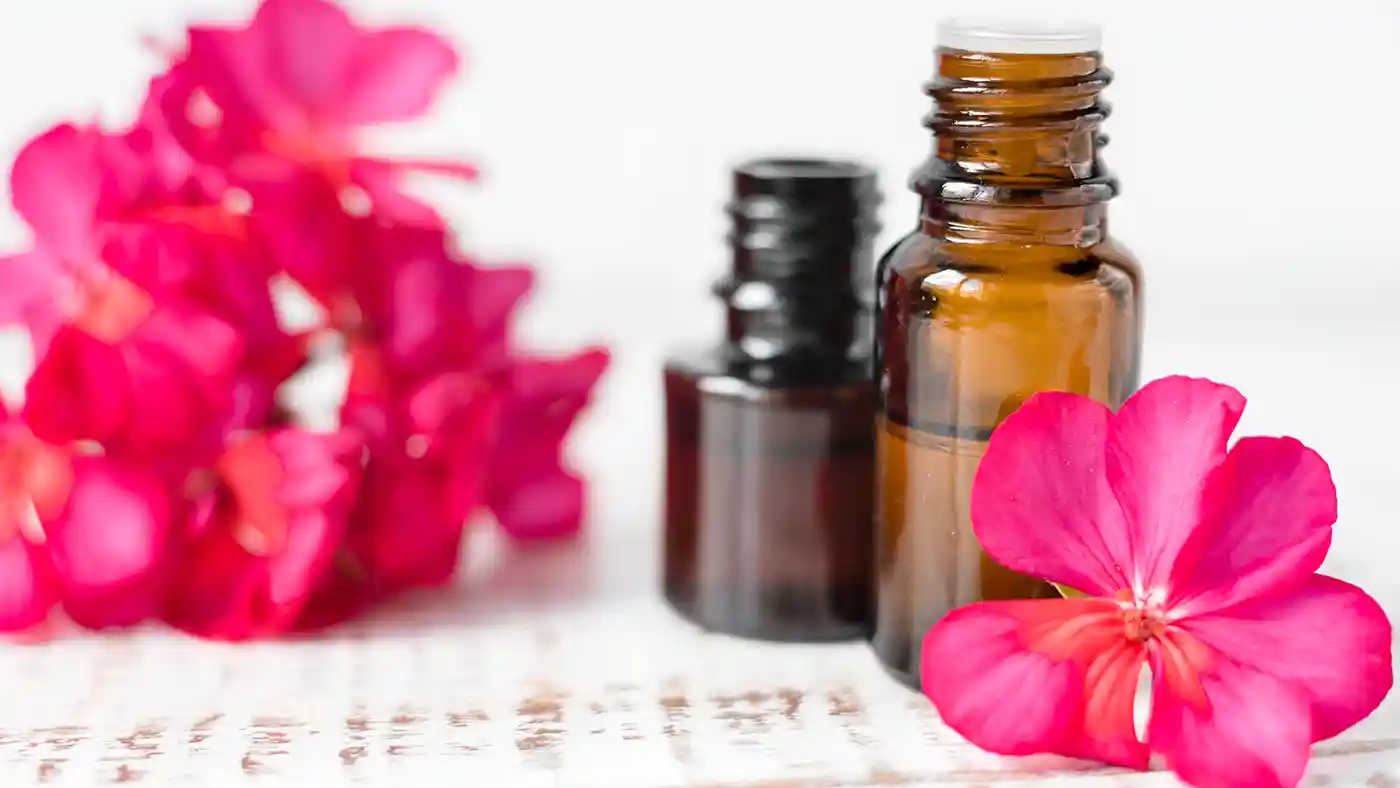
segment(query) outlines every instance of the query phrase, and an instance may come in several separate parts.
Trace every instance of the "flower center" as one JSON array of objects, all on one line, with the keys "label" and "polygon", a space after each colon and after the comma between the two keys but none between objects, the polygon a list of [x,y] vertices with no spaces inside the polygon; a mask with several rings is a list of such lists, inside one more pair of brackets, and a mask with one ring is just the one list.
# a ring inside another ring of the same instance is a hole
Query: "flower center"
[{"label": "flower center", "polygon": [[1129,589],[1122,589],[1114,596],[1122,611],[1123,628],[1124,636],[1129,640],[1141,643],[1160,637],[1166,632],[1167,624],[1159,605],[1149,601],[1140,600]]},{"label": "flower center", "polygon": [[267,438],[259,433],[238,439],[232,443],[217,463],[216,473],[233,500],[236,511],[232,525],[234,538],[252,555],[265,556],[277,553],[284,547],[290,525],[288,512],[279,499],[278,495],[285,473],[281,462],[268,444]]},{"label": "flower center", "polygon": [[40,521],[57,517],[66,503],[72,480],[72,470],[67,458],[61,451],[42,443],[18,427],[9,427],[0,432],[0,543],[19,534],[33,543],[42,543],[46,538]]},{"label": "flower center", "polygon": [[337,186],[348,184],[351,180],[350,174],[352,154],[322,133],[294,133],[268,130],[262,135],[262,145],[268,152],[297,162],[317,171],[331,183]]},{"label": "flower center", "polygon": [[153,300],[147,292],[125,277],[98,263],[75,277],[72,310],[72,323],[92,336],[110,344],[116,344],[127,338],[153,309]]},{"label": "flower center", "polygon": [[228,238],[240,239],[247,236],[247,227],[246,211],[241,211],[238,203],[239,197],[231,197],[225,203],[200,205],[174,205],[162,206],[147,213],[147,218],[157,222],[184,226],[202,234]]}]

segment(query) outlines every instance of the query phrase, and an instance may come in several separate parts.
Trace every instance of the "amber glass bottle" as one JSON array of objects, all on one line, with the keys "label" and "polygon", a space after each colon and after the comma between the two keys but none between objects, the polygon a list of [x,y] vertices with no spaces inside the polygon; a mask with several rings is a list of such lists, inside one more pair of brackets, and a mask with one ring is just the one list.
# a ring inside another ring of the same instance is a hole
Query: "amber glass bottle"
[{"label": "amber glass bottle", "polygon": [[940,25],[936,77],[926,86],[936,105],[925,124],[934,132],[934,152],[911,180],[922,199],[919,228],[890,250],[879,264],[880,327],[877,333],[875,369],[881,398],[877,420],[876,607],[870,641],[885,666],[905,683],[917,687],[922,637],[948,610],[974,601],[1055,595],[1052,587],[1001,568],[980,551],[969,520],[969,498],[974,474],[994,427],[1035,391],[1056,390],[1085,394],[1117,408],[1137,385],[1142,310],[1140,269],[1126,250],[1107,235],[1105,208],[1118,187],[1097,155],[1105,141],[1098,130],[1108,108],[1099,98],[1111,75],[1102,65],[1097,28],[1081,25],[954,22]]},{"label": "amber glass bottle", "polygon": [[671,358],[664,372],[667,428],[664,586],[668,601],[684,616],[712,631],[770,640],[817,641],[857,638],[865,633],[871,604],[874,387],[869,375],[876,190],[874,173],[858,164],[818,160],[760,160],[735,169],[731,272],[713,288],[727,308],[727,340],[719,347]]}]

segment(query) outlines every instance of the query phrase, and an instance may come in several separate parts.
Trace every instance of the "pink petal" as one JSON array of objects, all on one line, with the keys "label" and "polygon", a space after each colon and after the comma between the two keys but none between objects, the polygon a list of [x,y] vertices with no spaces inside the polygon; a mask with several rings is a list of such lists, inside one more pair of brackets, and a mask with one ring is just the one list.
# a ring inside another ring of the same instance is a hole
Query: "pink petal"
[{"label": "pink petal", "polygon": [[0,542],[0,632],[14,633],[31,629],[45,621],[50,611],[58,601],[58,586],[43,548],[34,546],[16,533]]},{"label": "pink petal", "polygon": [[120,442],[124,449],[149,454],[187,445],[195,435],[217,430],[234,405],[234,374],[241,356],[241,339],[233,328],[213,316],[181,304],[167,302],[154,311],[122,347],[126,376],[138,401],[122,431]]},{"label": "pink petal", "polygon": [[550,434],[552,440],[560,440],[591,400],[596,386],[610,363],[610,352],[601,348],[588,348],[568,357],[558,358],[527,358],[519,360],[511,369],[510,390],[507,419],[514,434],[504,435],[507,440],[514,439],[521,431],[532,430]]},{"label": "pink petal", "polygon": [[36,332],[36,346],[45,350],[48,342],[60,319],[57,298],[65,282],[65,274],[59,263],[49,255],[37,249],[30,252],[0,258],[0,326],[25,326]]},{"label": "pink petal", "polygon": [[487,503],[503,530],[511,536],[520,539],[564,539],[576,536],[582,527],[585,508],[585,484],[579,477],[563,469],[557,469],[539,474],[525,483],[511,486],[493,486],[488,494]]},{"label": "pink petal", "polygon": [[1107,478],[1131,530],[1134,590],[1152,593],[1165,587],[1178,554],[1202,518],[1206,479],[1225,458],[1227,442],[1244,409],[1245,399],[1232,388],[1206,380],[1176,376],[1153,381],[1134,394],[1111,421],[1107,444]]},{"label": "pink petal", "polygon": [[334,117],[344,96],[342,87],[353,59],[372,44],[337,4],[323,0],[264,0],[250,28],[244,35],[262,37],[269,62],[286,96],[306,110],[309,120],[321,122],[339,120]]},{"label": "pink petal", "polygon": [[70,264],[85,261],[95,255],[94,230],[102,187],[102,171],[98,164],[99,131],[64,124],[51,129],[27,143],[16,157],[11,174],[11,195],[15,209],[33,229],[39,244]]},{"label": "pink petal", "polygon": [[510,323],[511,319],[533,287],[535,275],[533,270],[527,266],[511,266],[513,267],[475,268],[462,311],[470,322],[470,334],[476,347],[476,354],[481,363],[489,365],[504,359],[508,353]]},{"label": "pink petal", "polygon": [[404,192],[402,187],[403,177],[409,170],[408,166],[396,161],[357,157],[350,162],[350,180],[363,191],[375,213],[383,219],[401,225],[420,228],[443,229],[446,223],[432,206]]},{"label": "pink petal", "polygon": [[24,419],[36,436],[50,444],[63,445],[79,440],[107,441],[119,436],[134,407],[125,363],[119,350],[69,325],[58,331],[26,384]]},{"label": "pink petal", "polygon": [[590,401],[594,388],[609,363],[608,352],[593,348],[566,359],[531,359],[520,362],[513,369],[486,487],[486,502],[508,534],[520,538],[559,538],[574,535],[581,526],[585,507],[583,482],[563,467],[563,444],[573,424]]},{"label": "pink petal", "polygon": [[1121,614],[1114,603],[1097,598],[977,603],[953,611],[932,628],[924,640],[921,685],[945,722],[970,742],[991,752],[1006,755],[1049,753],[1096,760],[1139,769],[1147,767],[1149,750],[1136,737],[1133,721],[1133,701],[1145,654],[1140,646],[1130,645],[1124,636]]},{"label": "pink petal", "polygon": [[336,190],[317,179],[305,176],[255,189],[252,222],[260,238],[266,241],[274,261],[314,299],[328,309],[337,309],[350,283],[352,264],[363,255],[360,226],[342,210]]},{"label": "pink petal", "polygon": [[449,580],[457,564],[463,528],[463,522],[447,513],[448,482],[438,466],[428,461],[373,462],[366,474],[362,497],[357,506],[349,537],[350,546],[360,570],[374,588],[393,589],[439,585]]},{"label": "pink petal", "polygon": [[421,454],[446,474],[442,505],[446,518],[459,523],[467,519],[484,501],[492,465],[492,454],[500,430],[503,399],[500,391],[467,374],[449,373],[432,378],[409,394],[407,406],[410,430],[415,437],[427,439]]},{"label": "pink petal", "polygon": [[1197,614],[1309,580],[1325,559],[1337,513],[1336,493],[1327,464],[1318,454],[1292,438],[1248,437],[1240,439],[1210,478],[1205,491],[1205,522],[1191,535],[1173,571],[1170,604],[1178,614]]},{"label": "pink petal", "polygon": [[[299,611],[295,606],[277,607],[266,600],[267,567],[265,559],[251,554],[234,539],[231,530],[222,519],[215,522],[188,529],[203,535],[184,550],[166,607],[166,621],[174,627],[201,637],[238,641],[285,631]],[[213,506],[203,508],[208,513],[215,511]]]},{"label": "pink petal", "polygon": [[355,296],[383,351],[384,361],[398,373],[419,373],[442,363],[445,349],[455,330],[450,320],[455,319],[453,295],[470,272],[447,256],[445,231],[430,228],[393,226],[375,229],[370,235],[364,267],[358,280]]},{"label": "pink petal", "polygon": [[212,394],[224,389],[238,364],[243,347],[241,339],[234,327],[210,313],[191,306],[168,301],[152,313],[139,329],[139,340],[143,347],[152,351],[160,351],[168,358],[184,367]]},{"label": "pink petal", "polygon": [[1110,595],[1129,587],[1127,571],[1130,565],[1127,527],[1104,478],[1105,448],[1112,414],[1105,405],[1079,395],[1054,392],[1034,395],[1000,424],[994,432],[973,482],[970,514],[978,540],[985,551],[999,563],[1024,574],[1053,581],[1090,594]]},{"label": "pink petal", "polygon": [[[276,489],[271,500],[256,499],[267,485],[264,470],[239,463],[240,488],[231,489],[227,477],[212,499],[195,514],[213,521],[193,523],[188,531],[198,535],[182,563],[166,616],[171,625],[200,636],[224,640],[242,640],[285,633],[296,626],[317,588],[330,578],[335,554],[343,547],[353,490],[341,457],[343,440],[286,429],[267,434],[265,447],[276,464]],[[238,539],[248,519],[258,517],[258,510],[269,505],[285,511],[287,527],[276,545],[249,546]]]},{"label": "pink petal", "polygon": [[1167,767],[1195,788],[1233,788],[1240,786],[1291,788],[1300,782],[1309,756],[1310,726],[1308,708],[1299,695],[1281,681],[1252,668],[1222,658],[1200,673],[1200,687],[1205,701],[1193,701],[1179,697],[1168,684],[1160,655],[1153,655],[1154,691],[1147,739],[1153,751],[1163,755]]},{"label": "pink petal", "polygon": [[99,457],[78,457],[74,463],[74,477],[68,504],[59,518],[44,525],[55,570],[64,587],[65,608],[70,618],[90,628],[133,625],[158,612],[171,535],[172,516],[170,495],[158,478],[141,470]]},{"label": "pink petal", "polygon": [[[137,346],[123,348],[123,370],[125,382],[134,402],[127,417],[104,443],[121,453],[146,458],[160,457],[172,451],[209,440],[222,423],[220,408],[206,401],[187,369],[177,361],[147,348]],[[227,405],[232,408],[232,387],[222,393],[228,395]]]},{"label": "pink petal", "polygon": [[458,56],[448,41],[428,31],[415,28],[388,28],[371,33],[360,45],[349,70],[346,88],[338,115],[346,125],[369,125],[413,119],[426,113],[442,87],[454,74],[458,66]]},{"label": "pink petal", "polygon": [[266,599],[269,604],[284,611],[278,618],[278,628],[292,627],[292,622],[311,597],[318,582],[329,571],[335,552],[341,545],[346,527],[345,513],[312,510],[296,515],[281,551],[267,566]]},{"label": "pink petal", "polygon": [[[414,435],[420,435],[429,439],[430,445],[449,444],[460,438],[466,438],[485,449],[497,433],[494,421],[498,418],[501,397],[494,388],[467,372],[437,375],[428,379],[407,394],[406,401],[409,427]],[[475,443],[483,439],[485,444]]]},{"label": "pink petal", "polygon": [[297,109],[284,97],[271,72],[266,40],[262,36],[236,30],[196,27],[188,30],[188,53],[182,76],[189,81],[177,95],[184,99],[166,106],[166,116],[174,131],[183,129],[187,135],[196,134],[196,130],[186,128],[195,88],[201,90],[220,112],[221,131],[241,133],[250,138],[255,134],[254,124],[266,127],[281,122],[291,124],[304,122]]},{"label": "pink petal", "polygon": [[1267,675],[1283,683],[1304,700],[1311,711],[1311,742],[1336,736],[1372,713],[1392,686],[1392,627],[1381,607],[1360,589],[1329,577],[1317,575],[1301,585],[1277,595],[1254,598],[1242,604],[1184,620],[1179,625],[1222,656]]},{"label": "pink petal", "polygon": [[278,503],[290,509],[321,509],[338,496],[345,493],[351,477],[333,449],[336,445],[332,436],[311,433],[300,429],[279,429],[268,434],[268,444],[282,465],[283,475],[277,491]]}]

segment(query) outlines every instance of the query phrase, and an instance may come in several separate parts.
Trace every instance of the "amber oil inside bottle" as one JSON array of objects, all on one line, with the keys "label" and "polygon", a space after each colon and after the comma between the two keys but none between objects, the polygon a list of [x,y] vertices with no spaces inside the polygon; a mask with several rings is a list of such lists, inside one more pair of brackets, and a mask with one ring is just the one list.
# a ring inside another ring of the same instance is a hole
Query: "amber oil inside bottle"
[{"label": "amber oil inside bottle", "polygon": [[1000,567],[979,549],[969,517],[969,499],[980,459],[994,428],[1034,392],[1052,390],[1080,393],[1117,407],[1136,387],[1141,327],[1141,276],[1133,257],[1107,235],[1106,204],[1118,187],[1100,161],[1100,123],[1108,112],[1099,92],[1109,83],[1093,28],[950,22],[941,28],[936,77],[926,87],[936,106],[925,122],[935,135],[934,153],[911,179],[922,200],[918,227],[880,260],[875,369],[880,398],[877,420],[876,602],[870,640],[880,660],[895,677],[917,688],[922,638],[951,609],[980,600],[1055,596],[1052,586]]},{"label": "amber oil inside bottle", "polygon": [[711,631],[769,640],[824,641],[862,637],[866,629],[871,604],[874,386],[869,376],[876,190],[873,172],[846,161],[770,160],[751,161],[734,172],[732,271],[713,288],[727,312],[727,337],[719,346],[670,358],[664,373],[667,424],[664,582],[667,599],[679,613]]}]

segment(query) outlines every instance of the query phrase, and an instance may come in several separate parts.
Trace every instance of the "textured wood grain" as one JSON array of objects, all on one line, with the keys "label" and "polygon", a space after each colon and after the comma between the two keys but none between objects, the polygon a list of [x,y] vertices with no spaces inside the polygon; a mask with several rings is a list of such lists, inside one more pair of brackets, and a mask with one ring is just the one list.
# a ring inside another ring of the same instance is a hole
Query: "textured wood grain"
[{"label": "textured wood grain", "polygon": [[[115,638],[82,638],[0,650],[0,785],[267,786],[433,785],[626,787],[699,786],[750,788],[1028,784],[1165,786],[1175,784],[1168,773],[1138,774],[1055,758],[1005,759],[978,752],[941,724],[928,702],[889,681],[860,644],[813,647],[760,644],[704,635],[677,621],[652,594],[630,590],[631,581],[589,569],[609,566],[638,548],[615,544],[489,559],[461,590],[413,600],[371,622],[317,640],[221,647],[154,631]],[[1400,787],[1400,709],[1390,704],[1341,739],[1317,746],[1308,786]]]}]

